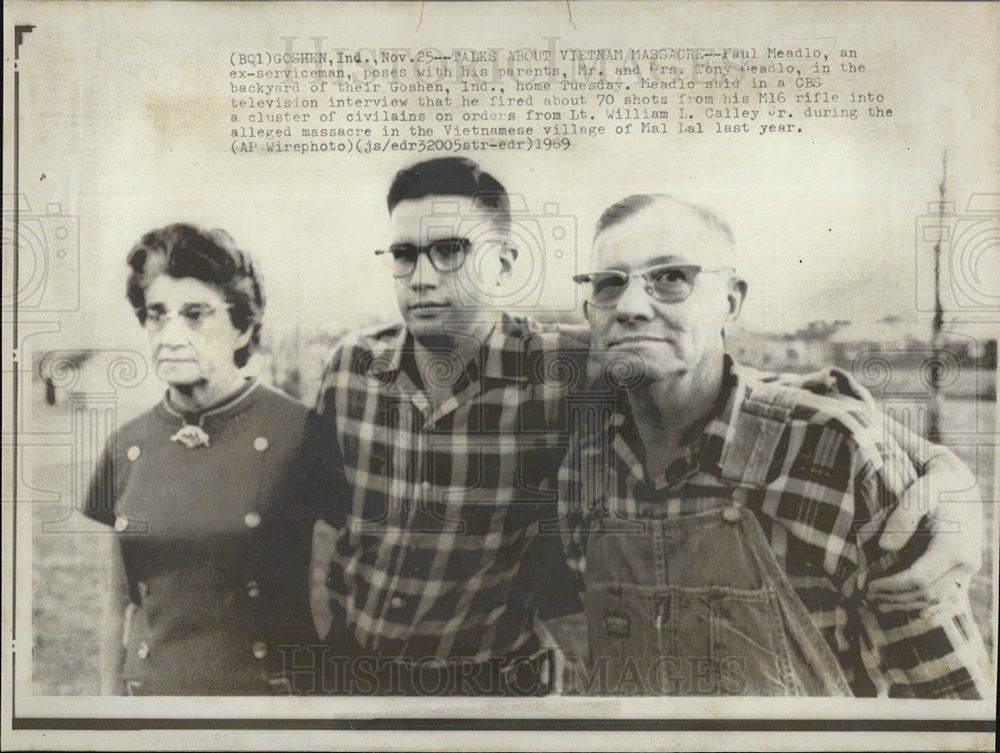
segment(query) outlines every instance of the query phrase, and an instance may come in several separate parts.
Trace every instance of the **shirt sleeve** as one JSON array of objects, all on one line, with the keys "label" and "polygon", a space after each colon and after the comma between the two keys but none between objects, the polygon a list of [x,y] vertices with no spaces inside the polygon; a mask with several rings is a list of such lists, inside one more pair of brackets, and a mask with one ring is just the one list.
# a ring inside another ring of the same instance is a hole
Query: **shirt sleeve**
[{"label": "shirt sleeve", "polygon": [[776,383],[810,392],[823,397],[837,398],[842,400],[860,402],[874,412],[876,408],[872,394],[864,387],[848,372],[832,365],[818,371],[806,374],[764,372],[742,364],[740,368],[743,373],[765,383]]},{"label": "shirt sleeve", "polygon": [[[980,699],[992,692],[992,669],[966,597],[952,609],[929,618],[922,618],[919,611],[882,613],[860,595],[857,603],[861,661],[877,695],[900,698],[935,698]],[[898,552],[886,552],[880,548],[879,541],[888,517],[898,505],[901,491],[917,480],[912,465],[900,449],[886,442],[879,445],[883,452],[882,457],[874,460],[860,449],[855,452],[853,464],[854,540],[857,556],[858,574],[865,573],[868,581],[909,567],[926,549],[928,531],[918,531],[908,546]]]},{"label": "shirt sleeve", "polygon": [[586,569],[586,544],[591,518],[585,506],[588,490],[584,488],[584,482],[588,477],[581,465],[581,459],[584,455],[580,451],[579,435],[574,435],[570,441],[570,446],[558,473],[558,500],[557,505],[563,555],[569,571],[575,574],[576,591],[581,594],[585,591],[583,576]]},{"label": "shirt sleeve", "polygon": [[942,445],[932,443],[916,434],[889,411],[880,411],[869,390],[862,386],[852,374],[832,365],[811,374],[779,374],[764,372],[742,365],[740,367],[745,373],[765,382],[782,384],[804,390],[820,396],[839,399],[847,405],[858,401],[874,424],[885,426],[895,441],[904,447],[904,451],[916,467],[918,475],[931,477],[946,476],[949,472],[949,463],[938,466],[929,463],[935,457],[946,456],[959,463],[950,450]]},{"label": "shirt sleeve", "polygon": [[348,589],[341,562],[350,557],[350,545],[347,521],[351,509],[353,492],[344,474],[342,450],[336,436],[336,391],[341,380],[346,347],[342,342],[335,349],[324,371],[316,400],[315,408],[310,417],[313,432],[319,435],[312,438],[324,466],[323,474],[327,479],[332,475],[337,477],[332,485],[334,495],[327,497],[318,516],[334,529],[333,538],[323,550],[313,552],[313,566],[322,570],[326,595],[325,601],[329,626],[321,637],[338,654],[351,653],[347,646],[355,645],[348,631],[346,606]]},{"label": "shirt sleeve", "polygon": [[345,345],[341,342],[335,348],[323,372],[315,403],[315,412],[320,415],[325,415],[333,422],[335,411],[335,393],[342,374],[342,369],[345,356]]},{"label": "shirt sleeve", "polygon": [[335,528],[344,527],[351,497],[345,475],[343,460],[332,418],[329,414],[321,415],[311,410],[306,420],[301,484],[304,486],[307,509],[315,517],[320,518]]},{"label": "shirt sleeve", "polygon": [[83,513],[88,517],[101,523],[111,526],[115,524],[115,509],[117,497],[116,486],[116,471],[115,448],[118,442],[117,435],[112,435],[108,440],[102,452],[95,470],[92,476],[84,502]]}]

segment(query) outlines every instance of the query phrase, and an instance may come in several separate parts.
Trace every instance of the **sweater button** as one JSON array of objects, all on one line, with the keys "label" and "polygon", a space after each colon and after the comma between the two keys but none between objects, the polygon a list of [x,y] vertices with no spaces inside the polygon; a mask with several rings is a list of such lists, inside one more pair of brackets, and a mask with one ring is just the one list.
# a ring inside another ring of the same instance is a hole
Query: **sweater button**
[{"label": "sweater button", "polygon": [[250,598],[255,598],[259,595],[260,591],[259,585],[256,580],[252,580],[247,583],[246,587],[247,593]]},{"label": "sweater button", "polygon": [[140,448],[136,445],[132,445],[127,451],[127,457],[130,461],[134,461],[138,459],[141,453]]},{"label": "sweater button", "polygon": [[260,436],[254,439],[253,445],[254,449],[259,452],[263,452],[267,450],[269,443],[266,437]]},{"label": "sweater button", "polygon": [[261,522],[261,518],[258,512],[253,511],[248,513],[244,516],[244,521],[247,527],[251,528],[255,528],[259,526]]},{"label": "sweater button", "polygon": [[148,645],[144,642],[138,646],[137,651],[138,658],[143,660],[147,658],[150,652]]},{"label": "sweater button", "polygon": [[253,644],[252,650],[254,657],[260,660],[265,658],[267,654],[267,648],[265,642],[259,641]]},{"label": "sweater button", "polygon": [[123,532],[129,527],[129,522],[127,518],[122,516],[116,516],[114,527],[118,532]]},{"label": "sweater button", "polygon": [[390,602],[390,606],[394,609],[400,609],[404,607],[405,601],[399,596],[394,596]]}]

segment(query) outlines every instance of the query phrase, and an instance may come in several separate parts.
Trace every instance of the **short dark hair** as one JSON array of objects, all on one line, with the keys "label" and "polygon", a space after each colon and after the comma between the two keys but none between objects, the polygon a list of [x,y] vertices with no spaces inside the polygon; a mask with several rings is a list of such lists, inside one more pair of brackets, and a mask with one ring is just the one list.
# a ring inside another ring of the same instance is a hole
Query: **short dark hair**
[{"label": "short dark hair", "polygon": [[243,367],[259,344],[265,300],[261,280],[250,256],[238,248],[232,237],[220,228],[206,231],[192,224],[176,223],[146,233],[129,252],[127,262],[131,269],[127,283],[127,296],[141,324],[146,321],[145,298],[146,290],[156,277],[163,273],[178,279],[190,277],[218,288],[230,305],[229,316],[234,326],[242,332],[253,329],[248,343],[233,354],[237,367]]},{"label": "short dark hair", "polygon": [[647,193],[631,195],[613,204],[604,211],[598,221],[594,234],[595,238],[606,229],[620,223],[644,209],[660,203],[671,204],[689,209],[707,225],[718,231],[724,236],[731,247],[735,245],[735,237],[729,225],[710,210],[704,207],[677,199],[665,193]]},{"label": "short dark hair", "polygon": [[503,230],[509,229],[511,220],[509,195],[503,185],[491,175],[481,169],[477,163],[467,158],[455,157],[445,157],[422,161],[397,172],[388,192],[387,203],[390,214],[401,201],[434,196],[456,195],[471,197],[475,204],[495,214],[496,226]]}]

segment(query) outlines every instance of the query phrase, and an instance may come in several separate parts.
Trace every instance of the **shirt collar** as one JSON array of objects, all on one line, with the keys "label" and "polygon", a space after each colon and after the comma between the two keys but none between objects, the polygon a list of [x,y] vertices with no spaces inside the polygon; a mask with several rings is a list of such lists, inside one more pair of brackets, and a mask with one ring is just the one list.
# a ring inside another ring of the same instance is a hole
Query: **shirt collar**
[{"label": "shirt collar", "polygon": [[[478,382],[485,378],[501,380],[527,380],[523,355],[525,334],[522,326],[507,314],[501,313],[496,319],[478,354],[469,360],[465,367],[470,382]],[[391,337],[373,342],[371,346],[373,360],[380,363],[395,376],[407,369],[415,369],[413,358],[413,337],[405,325],[401,325]],[[404,364],[404,357],[408,359],[408,363]]]},{"label": "shirt collar", "polygon": [[227,417],[241,410],[249,404],[255,395],[260,383],[256,376],[247,379],[238,391],[221,402],[204,410],[189,412],[182,411],[171,402],[168,390],[159,404],[160,410],[172,419],[179,420],[187,424],[202,426],[206,420],[213,420]]},{"label": "shirt collar", "polygon": [[[703,449],[707,441],[717,438],[723,442],[731,440],[730,429],[733,424],[733,419],[740,411],[746,391],[746,379],[739,365],[738,366],[727,353],[724,357],[724,372],[721,390],[710,417],[698,427],[691,427],[696,433],[690,440],[697,441]],[[713,457],[714,462],[718,462],[719,457]],[[721,447],[716,455],[721,453]]]},{"label": "shirt collar", "polygon": [[400,323],[395,333],[386,339],[373,338],[370,345],[373,361],[382,364],[384,371],[398,373],[402,365],[402,356],[408,346],[412,348],[412,339],[408,330],[404,324]]},{"label": "shirt collar", "polygon": [[506,313],[499,315],[496,325],[485,341],[480,360],[482,364],[482,376],[489,379],[522,381],[528,378],[525,372],[524,349],[525,333],[523,327]]}]

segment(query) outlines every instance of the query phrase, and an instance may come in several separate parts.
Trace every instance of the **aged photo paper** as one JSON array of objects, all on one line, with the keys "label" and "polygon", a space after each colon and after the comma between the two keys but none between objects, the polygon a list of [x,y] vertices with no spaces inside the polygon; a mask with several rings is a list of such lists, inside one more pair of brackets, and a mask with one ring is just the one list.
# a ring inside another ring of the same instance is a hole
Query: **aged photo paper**
[{"label": "aged photo paper", "polygon": [[3,235],[2,738],[4,749],[930,749],[994,749],[997,615],[997,337],[1000,325],[1000,6],[986,2],[267,2],[11,2],[4,2]]}]

